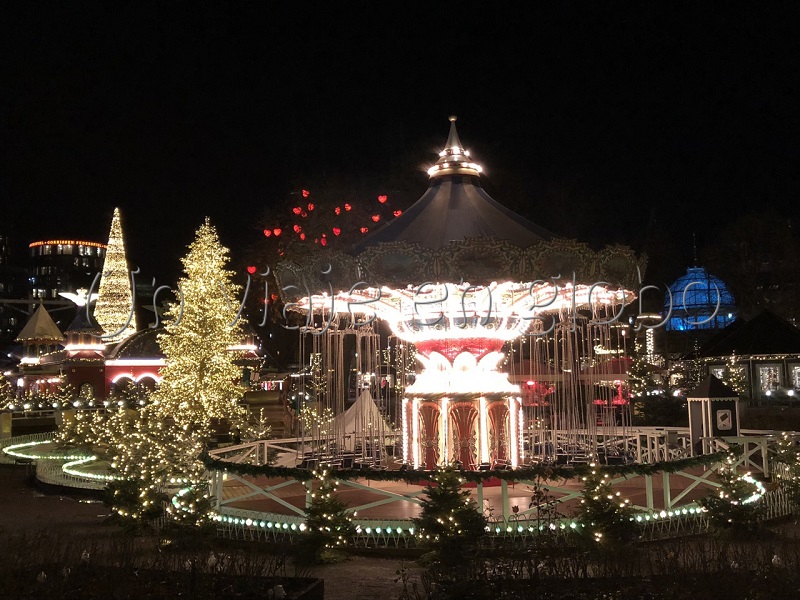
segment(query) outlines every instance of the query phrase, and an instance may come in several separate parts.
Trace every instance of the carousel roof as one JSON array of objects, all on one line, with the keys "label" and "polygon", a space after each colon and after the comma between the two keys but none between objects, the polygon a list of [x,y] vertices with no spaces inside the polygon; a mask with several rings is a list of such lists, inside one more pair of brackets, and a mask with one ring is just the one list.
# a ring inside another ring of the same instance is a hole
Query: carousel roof
[{"label": "carousel roof", "polygon": [[307,289],[315,294],[334,294],[369,282],[370,286],[404,289],[426,281],[449,282],[467,282],[471,285],[488,285],[503,281],[531,282],[558,276],[571,277],[581,285],[601,281],[632,290],[637,286],[646,265],[646,258],[637,256],[630,247],[614,245],[595,251],[585,243],[558,237],[498,203],[483,190],[479,180],[482,169],[462,146],[455,125],[455,117],[451,117],[450,133],[446,145],[435,165],[429,169],[430,187],[412,207],[370,234],[346,252],[327,251],[311,256],[298,254],[277,264],[274,271],[285,300],[298,297],[293,291]]},{"label": "carousel roof", "polygon": [[441,249],[451,242],[478,237],[484,237],[508,241],[523,249],[539,241],[554,238],[553,234],[503,206],[492,198],[481,186],[479,176],[482,170],[472,159],[461,143],[455,125],[456,117],[450,117],[450,131],[446,145],[437,162],[428,172],[430,177],[429,188],[418,201],[397,218],[389,222],[356,245],[355,249],[358,253],[366,247],[388,242],[416,243],[433,250]]},{"label": "carousel roof", "polygon": [[36,340],[47,341],[63,341],[65,338],[42,303],[39,306],[27,322],[16,339],[16,341]]}]

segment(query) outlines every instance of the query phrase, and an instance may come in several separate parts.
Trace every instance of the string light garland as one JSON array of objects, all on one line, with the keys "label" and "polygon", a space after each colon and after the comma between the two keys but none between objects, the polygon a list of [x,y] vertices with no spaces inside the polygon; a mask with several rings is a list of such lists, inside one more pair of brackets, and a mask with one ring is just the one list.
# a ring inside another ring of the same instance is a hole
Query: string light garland
[{"label": "string light garland", "polygon": [[[483,483],[491,479],[499,479],[511,482],[543,480],[569,480],[585,476],[593,469],[588,465],[564,466],[537,465],[538,466],[513,469],[496,469],[476,471],[463,470],[458,473],[464,480],[473,483]],[[739,456],[743,451],[743,447],[735,447],[730,450],[684,459],[647,464],[607,465],[598,467],[598,471],[613,476],[655,475],[666,472],[673,473],[694,467],[711,465],[724,460],[728,455]],[[309,470],[297,468],[233,463],[211,457],[208,453],[204,452],[199,458],[207,469],[231,473],[242,476],[264,476],[270,478],[291,478],[301,481],[307,481],[314,476]],[[409,469],[402,471],[392,471],[353,469],[336,469],[336,477],[343,480],[362,479],[377,481],[400,481],[408,483],[419,483],[431,480],[432,471],[421,469]]]}]

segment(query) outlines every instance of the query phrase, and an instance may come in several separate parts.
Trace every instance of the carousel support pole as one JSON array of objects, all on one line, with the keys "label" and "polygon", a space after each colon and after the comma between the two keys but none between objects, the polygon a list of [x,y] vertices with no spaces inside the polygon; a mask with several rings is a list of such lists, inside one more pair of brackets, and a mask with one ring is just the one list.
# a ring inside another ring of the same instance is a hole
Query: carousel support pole
[{"label": "carousel support pole", "polygon": [[211,484],[212,482],[212,488],[211,493],[214,500],[214,508],[218,511],[221,507],[221,503],[223,491],[223,472],[214,469]]},{"label": "carousel support pole", "polygon": [[309,480],[304,483],[304,487],[306,488],[306,492],[305,507],[307,509],[311,506],[312,502],[312,494],[313,484],[312,480]]},{"label": "carousel support pole", "polygon": [[670,475],[668,471],[663,471],[662,474],[663,489],[664,501],[664,506],[665,510],[669,510],[672,505],[670,483]]},{"label": "carousel support pole", "polygon": [[653,484],[652,475],[645,475],[645,484],[646,500],[646,504],[647,508],[652,510],[654,509],[653,496]]},{"label": "carousel support pole", "polygon": [[476,486],[477,502],[480,510],[483,514],[484,509],[483,486],[483,482],[479,480]]},{"label": "carousel support pole", "polygon": [[508,484],[506,480],[502,478],[501,483],[501,492],[502,514],[504,522],[507,522],[509,517],[509,505]]},{"label": "carousel support pole", "polygon": [[451,458],[449,455],[450,446],[449,441],[449,399],[445,397],[441,399],[440,420],[440,429],[441,433],[440,440],[440,464],[447,466],[451,464]]}]

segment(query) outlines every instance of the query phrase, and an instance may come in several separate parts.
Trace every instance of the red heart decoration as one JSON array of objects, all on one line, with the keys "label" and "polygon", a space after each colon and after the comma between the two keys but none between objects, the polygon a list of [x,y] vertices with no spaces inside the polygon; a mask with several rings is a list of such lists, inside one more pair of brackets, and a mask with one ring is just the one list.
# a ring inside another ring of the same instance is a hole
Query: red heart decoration
[{"label": "red heart decoration", "polygon": [[389,198],[385,195],[379,195],[378,197],[378,201],[381,203],[385,203],[388,199]]},{"label": "red heart decoration", "polygon": [[304,199],[305,198],[309,196],[310,194],[311,193],[307,190],[303,189],[302,191],[302,195]]},{"label": "red heart decoration", "polygon": [[341,207],[336,206],[334,210],[335,214],[338,215],[341,213]]},{"label": "red heart decoration", "polygon": [[376,214],[374,215],[372,215],[371,220],[372,218],[373,222],[378,222],[380,219],[380,215]]},{"label": "red heart decoration", "polygon": [[367,232],[370,230],[366,227],[361,227],[360,231],[361,231],[362,234],[368,233]]},{"label": "red heart decoration", "polygon": [[266,237],[270,237],[272,235],[272,231],[269,229],[264,229],[264,231],[263,232]]},{"label": "red heart decoration", "polygon": [[248,266],[247,268],[247,272],[250,274],[254,274],[256,271],[256,267],[254,266]]},{"label": "red heart decoration", "polygon": [[353,207],[349,204],[344,204],[344,207],[345,211],[350,211],[352,208]]},{"label": "red heart decoration", "polygon": [[301,214],[302,210],[302,208],[300,207],[294,207],[292,210],[293,213],[297,215]]},{"label": "red heart decoration", "polygon": [[338,227],[333,227],[332,230],[335,236],[336,234],[336,236],[340,235],[341,231],[342,230]]},{"label": "red heart decoration", "polygon": [[281,235],[282,230],[280,229],[282,228],[274,228],[273,231],[273,233],[276,237]]},{"label": "red heart decoration", "polygon": [[394,216],[397,217],[401,216],[403,211],[401,210],[395,210],[393,213]]}]

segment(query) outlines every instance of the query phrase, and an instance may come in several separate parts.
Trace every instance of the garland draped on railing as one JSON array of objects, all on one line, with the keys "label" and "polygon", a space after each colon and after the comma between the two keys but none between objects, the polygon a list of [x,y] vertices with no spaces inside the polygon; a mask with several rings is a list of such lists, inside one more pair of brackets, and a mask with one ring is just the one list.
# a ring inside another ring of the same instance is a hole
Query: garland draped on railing
[{"label": "garland draped on railing", "polygon": [[[515,469],[476,471],[459,470],[460,476],[468,482],[482,483],[490,479],[498,479],[512,482],[532,480],[567,480],[583,477],[595,470],[614,476],[645,476],[665,472],[672,473],[700,466],[707,466],[724,460],[731,455],[738,456],[743,453],[743,447],[736,446],[731,449],[701,456],[649,464],[609,465],[593,466],[586,464],[571,466],[557,466],[545,465]],[[207,469],[226,472],[242,476],[294,479],[300,481],[308,481],[315,477],[313,470],[265,465],[253,465],[233,463],[211,457],[205,450],[199,458],[205,465]],[[400,481],[408,483],[419,483],[431,480],[433,473],[427,470],[401,470],[389,471],[362,469],[338,469],[334,471],[336,478],[345,480],[362,479],[377,481]]]}]

